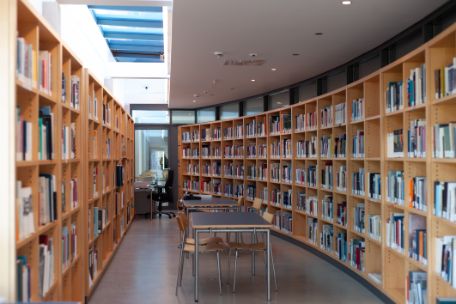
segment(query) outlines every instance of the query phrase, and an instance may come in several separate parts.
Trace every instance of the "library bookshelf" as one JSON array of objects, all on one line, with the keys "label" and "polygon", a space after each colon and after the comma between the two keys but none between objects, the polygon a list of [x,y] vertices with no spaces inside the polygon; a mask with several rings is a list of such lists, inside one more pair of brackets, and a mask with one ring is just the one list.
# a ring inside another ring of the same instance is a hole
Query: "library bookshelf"
[{"label": "library bookshelf", "polygon": [[17,301],[75,301],[82,302],[91,294],[130,225],[134,216],[133,205],[134,133],[133,121],[108,90],[91,74],[51,28],[25,0],[17,0],[17,38],[16,111],[16,176],[17,180],[16,211]]},{"label": "library bookshelf", "polygon": [[456,283],[453,278],[453,269],[448,266],[449,257],[453,252],[453,236],[456,232],[454,185],[456,178],[456,167],[453,117],[456,112],[456,92],[454,80],[456,76],[456,25],[452,25],[440,34],[412,52],[362,79],[329,93],[276,110],[235,119],[183,126],[179,127],[179,193],[194,192],[234,198],[243,197],[246,205],[252,204],[255,196],[263,200],[263,208],[275,213],[275,230],[304,243],[327,255],[357,274],[397,303],[435,302],[436,298],[456,297]]}]

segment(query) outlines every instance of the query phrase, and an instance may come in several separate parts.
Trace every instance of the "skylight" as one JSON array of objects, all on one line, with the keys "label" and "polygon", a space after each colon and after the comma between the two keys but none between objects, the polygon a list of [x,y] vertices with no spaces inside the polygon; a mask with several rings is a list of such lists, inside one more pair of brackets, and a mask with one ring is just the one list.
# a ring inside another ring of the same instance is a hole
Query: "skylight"
[{"label": "skylight", "polygon": [[91,11],[115,59],[119,62],[163,62],[164,45],[163,26],[163,16],[162,7],[139,7],[135,6],[131,7],[123,6],[91,6],[87,6]]}]

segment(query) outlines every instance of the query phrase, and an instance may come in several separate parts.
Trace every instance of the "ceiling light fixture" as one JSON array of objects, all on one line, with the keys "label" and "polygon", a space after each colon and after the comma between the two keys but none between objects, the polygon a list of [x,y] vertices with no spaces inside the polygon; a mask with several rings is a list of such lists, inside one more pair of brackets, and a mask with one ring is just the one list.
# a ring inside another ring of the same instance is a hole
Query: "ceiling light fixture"
[{"label": "ceiling light fixture", "polygon": [[351,1],[349,0],[345,0],[341,2],[343,3],[341,4],[346,5],[351,5]]},{"label": "ceiling light fixture", "polygon": [[271,71],[277,71],[277,68],[271,68]]},{"label": "ceiling light fixture", "polygon": [[196,100],[192,100],[193,103],[196,103]]},{"label": "ceiling light fixture", "polygon": [[324,34],[321,32],[316,32],[315,35],[317,36],[321,36]]},{"label": "ceiling light fixture", "polygon": [[251,79],[251,82],[255,82],[256,80],[255,79]]},{"label": "ceiling light fixture", "polygon": [[193,94],[194,99],[195,98],[198,98],[199,96],[199,94],[195,94],[197,93]]},{"label": "ceiling light fixture", "polygon": [[297,53],[292,53],[292,56],[299,56],[301,54]]}]

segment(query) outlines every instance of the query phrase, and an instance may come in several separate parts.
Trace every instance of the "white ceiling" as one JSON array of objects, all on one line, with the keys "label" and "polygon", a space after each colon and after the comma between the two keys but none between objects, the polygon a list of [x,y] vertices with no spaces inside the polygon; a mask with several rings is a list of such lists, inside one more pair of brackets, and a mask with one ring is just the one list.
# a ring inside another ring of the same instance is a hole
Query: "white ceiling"
[{"label": "white ceiling", "polygon": [[[337,66],[377,46],[418,21],[447,1],[444,0],[352,0],[352,5],[346,6],[342,5],[340,0],[197,0],[173,0],[173,21],[170,84],[170,108],[186,108],[199,107],[244,98],[269,91],[307,79]],[[249,59],[248,54],[253,52],[259,53],[257,59],[263,59],[267,61],[263,66],[255,67],[223,66],[225,59]],[[225,53],[223,60],[214,56],[213,51],[221,51]],[[322,32],[323,36],[316,36],[315,32]],[[300,56],[292,56],[291,53],[300,53]],[[270,71],[272,67],[278,68],[275,72]],[[200,97],[194,98],[194,93]]]}]

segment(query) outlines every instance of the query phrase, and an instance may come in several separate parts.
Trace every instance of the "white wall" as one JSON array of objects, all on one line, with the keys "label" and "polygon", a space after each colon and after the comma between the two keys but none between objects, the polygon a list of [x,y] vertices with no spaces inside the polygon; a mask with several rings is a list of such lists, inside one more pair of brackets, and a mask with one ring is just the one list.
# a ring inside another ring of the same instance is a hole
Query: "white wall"
[{"label": "white wall", "polygon": [[73,52],[92,73],[101,81],[110,76],[108,72],[108,64],[115,61],[103,37],[90,12],[85,5],[60,5],[61,17],[61,34],[64,41]]},{"label": "white wall", "polygon": [[123,101],[124,105],[135,104],[160,104],[167,103],[168,99],[168,84],[169,80],[167,78],[163,79],[136,79],[114,78],[113,81],[113,94]]}]

